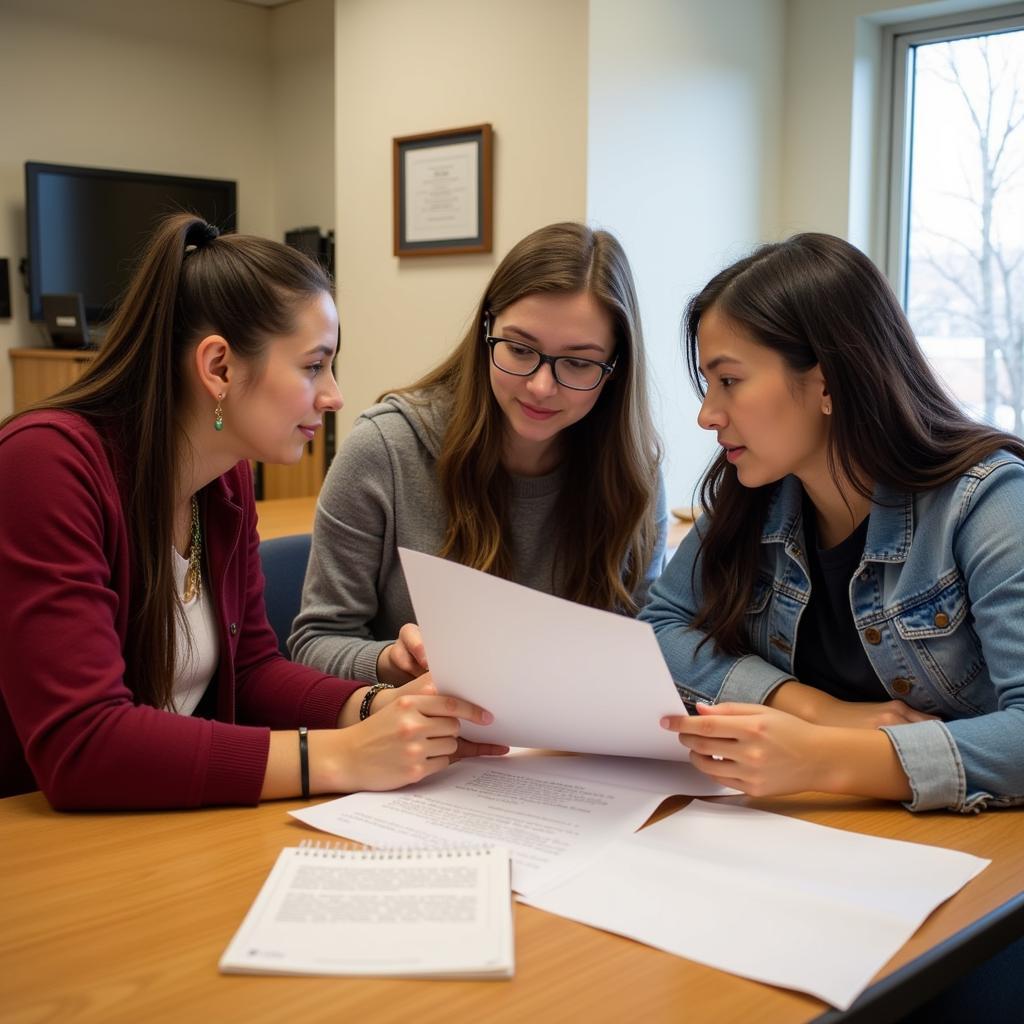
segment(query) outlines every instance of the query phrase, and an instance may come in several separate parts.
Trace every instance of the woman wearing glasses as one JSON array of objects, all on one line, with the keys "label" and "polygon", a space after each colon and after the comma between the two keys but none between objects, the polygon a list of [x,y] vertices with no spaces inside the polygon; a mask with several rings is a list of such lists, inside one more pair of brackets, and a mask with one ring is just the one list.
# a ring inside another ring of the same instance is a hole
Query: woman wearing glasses
[{"label": "woman wearing glasses", "polygon": [[289,643],[294,659],[347,678],[397,686],[424,672],[426,660],[398,557],[398,546],[432,553],[591,606],[634,614],[664,562],[666,516],[659,481],[660,449],[649,414],[639,312],[631,273],[623,250],[611,235],[570,222],[541,228],[517,244],[494,272],[463,341],[441,365],[411,386],[388,395],[360,417],[332,465],[320,496],[302,608]]}]

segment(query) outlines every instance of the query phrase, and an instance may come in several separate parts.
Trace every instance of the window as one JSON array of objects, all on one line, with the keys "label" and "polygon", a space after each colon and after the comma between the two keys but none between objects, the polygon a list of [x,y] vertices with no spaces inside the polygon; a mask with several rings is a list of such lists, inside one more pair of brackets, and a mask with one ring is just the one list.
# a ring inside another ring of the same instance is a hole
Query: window
[{"label": "window", "polygon": [[1024,8],[1016,6],[973,16],[972,22],[892,30],[892,132],[888,246],[889,271],[920,342],[938,372],[969,414],[1004,429],[1024,435]]}]

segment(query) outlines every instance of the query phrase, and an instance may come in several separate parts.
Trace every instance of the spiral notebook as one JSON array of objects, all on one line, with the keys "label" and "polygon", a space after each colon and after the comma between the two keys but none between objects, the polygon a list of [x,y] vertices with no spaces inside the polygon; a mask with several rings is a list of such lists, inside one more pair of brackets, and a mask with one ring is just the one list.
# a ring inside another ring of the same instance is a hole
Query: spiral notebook
[{"label": "spiral notebook", "polygon": [[357,850],[329,844],[307,843],[282,850],[264,885],[218,964],[223,973],[346,975],[492,979],[511,978],[514,968],[509,856],[507,850],[493,847]]}]

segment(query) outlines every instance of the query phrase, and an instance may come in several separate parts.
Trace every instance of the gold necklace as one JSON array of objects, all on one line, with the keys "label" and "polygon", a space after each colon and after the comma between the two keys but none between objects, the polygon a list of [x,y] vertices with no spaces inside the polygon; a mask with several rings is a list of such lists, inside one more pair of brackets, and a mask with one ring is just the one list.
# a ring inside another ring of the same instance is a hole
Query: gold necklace
[{"label": "gold necklace", "polygon": [[202,587],[201,566],[201,538],[198,503],[194,495],[191,500],[191,541],[185,578],[183,599],[186,603],[200,596]]}]

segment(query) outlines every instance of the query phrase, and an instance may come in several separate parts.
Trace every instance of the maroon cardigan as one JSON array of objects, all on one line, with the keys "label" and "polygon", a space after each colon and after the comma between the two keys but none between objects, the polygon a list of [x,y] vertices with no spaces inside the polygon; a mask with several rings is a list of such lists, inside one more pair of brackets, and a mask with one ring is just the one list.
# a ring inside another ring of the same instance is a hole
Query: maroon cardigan
[{"label": "maroon cardigan", "polygon": [[40,788],[57,809],[177,808],[216,804],[255,804],[259,799],[268,757],[270,728],[335,727],[343,702],[361,685],[293,664],[280,655],[265,612],[250,467],[243,461],[200,493],[204,525],[205,582],[213,596],[219,628],[220,661],[211,685],[215,720],[183,716],[136,703],[125,679],[124,644],[129,627],[130,545],[112,460],[97,430],[76,414],[50,411],[23,415],[0,431],[0,797]]}]

